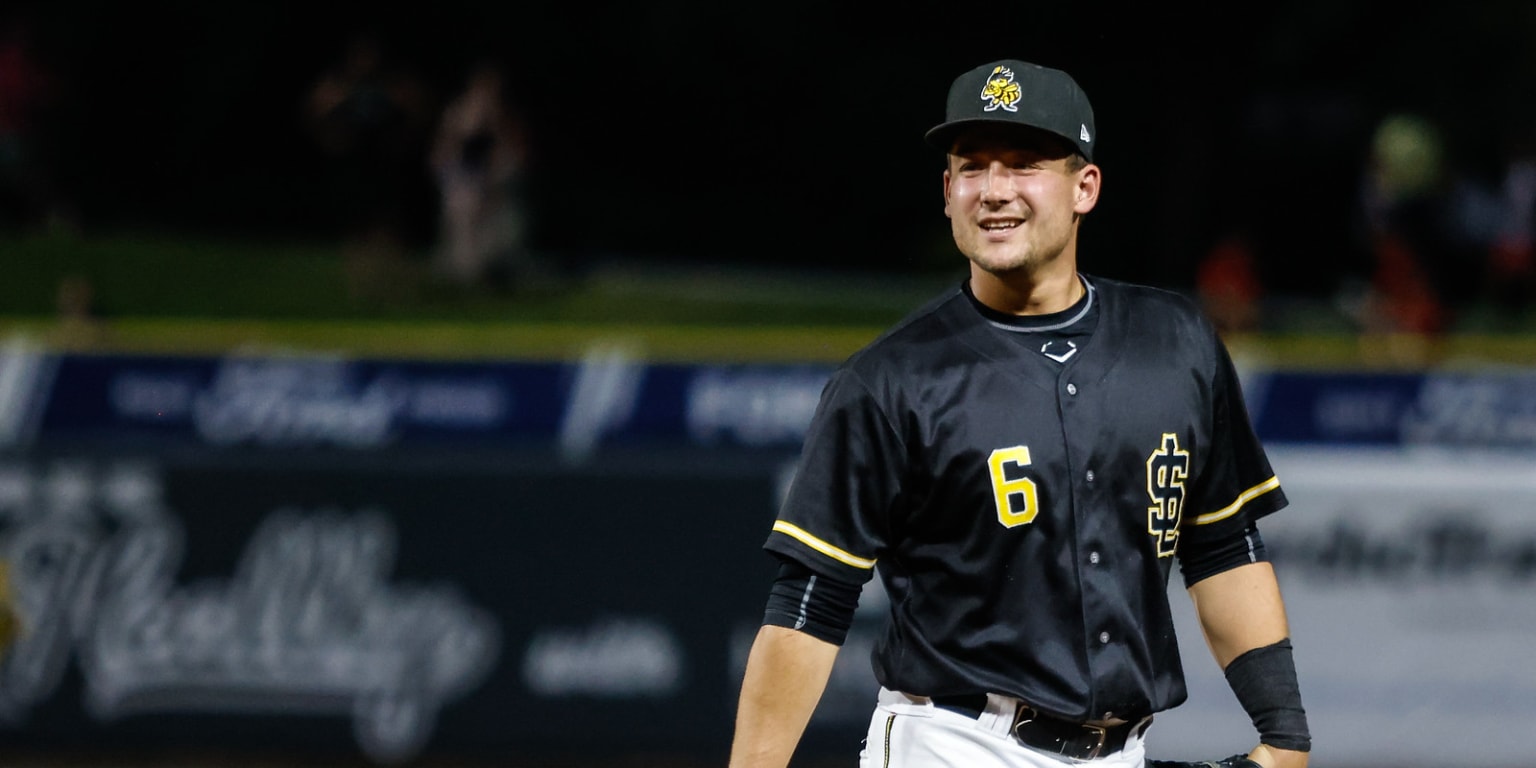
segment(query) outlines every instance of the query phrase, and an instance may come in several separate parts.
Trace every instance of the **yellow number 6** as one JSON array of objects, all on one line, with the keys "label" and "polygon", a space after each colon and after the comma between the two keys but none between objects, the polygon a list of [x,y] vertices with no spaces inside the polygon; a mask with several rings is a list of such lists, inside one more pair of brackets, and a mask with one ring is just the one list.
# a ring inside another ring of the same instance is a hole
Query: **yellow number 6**
[{"label": "yellow number 6", "polygon": [[[1024,445],[994,450],[989,457],[988,461],[998,518],[1002,525],[1009,528],[1032,522],[1038,513],[1039,504],[1036,482],[1023,475],[1022,468],[1029,465],[1031,461],[1029,449]],[[1009,478],[1010,470],[1016,477]]]}]

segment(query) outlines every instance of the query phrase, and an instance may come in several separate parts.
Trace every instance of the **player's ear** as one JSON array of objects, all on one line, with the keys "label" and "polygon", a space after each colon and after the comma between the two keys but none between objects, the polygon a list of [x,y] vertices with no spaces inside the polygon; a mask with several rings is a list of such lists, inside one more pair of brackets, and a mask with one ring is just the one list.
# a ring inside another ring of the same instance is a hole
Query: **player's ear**
[{"label": "player's ear", "polygon": [[1101,181],[1101,173],[1099,167],[1091,162],[1076,172],[1076,185],[1073,211],[1078,214],[1086,214],[1094,208],[1099,197]]},{"label": "player's ear", "polygon": [[950,216],[950,212],[951,176],[949,169],[945,168],[942,178],[943,182],[943,190],[944,210],[946,217]]}]

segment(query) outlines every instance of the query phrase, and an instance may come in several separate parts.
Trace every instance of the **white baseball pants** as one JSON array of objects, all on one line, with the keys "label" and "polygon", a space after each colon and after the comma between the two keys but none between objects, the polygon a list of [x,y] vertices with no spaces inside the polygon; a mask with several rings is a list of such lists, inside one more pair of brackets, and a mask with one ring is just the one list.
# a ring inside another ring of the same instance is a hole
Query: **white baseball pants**
[{"label": "white baseball pants", "polygon": [[911,696],[881,688],[864,747],[860,754],[859,768],[1063,768],[1067,766],[1091,766],[1095,768],[1145,768],[1145,739],[1139,735],[1129,738],[1124,750],[1086,762],[1036,750],[1021,743],[1011,735],[1014,708],[1012,700],[989,695],[987,710],[976,719],[935,706],[925,698]]}]

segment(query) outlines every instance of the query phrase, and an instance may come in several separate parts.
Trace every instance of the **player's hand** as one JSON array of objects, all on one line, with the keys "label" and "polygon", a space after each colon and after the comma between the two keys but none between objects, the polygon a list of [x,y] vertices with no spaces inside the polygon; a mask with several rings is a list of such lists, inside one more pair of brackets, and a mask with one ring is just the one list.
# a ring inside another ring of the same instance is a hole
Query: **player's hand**
[{"label": "player's hand", "polygon": [[1261,743],[1249,753],[1249,758],[1263,768],[1307,768],[1309,753],[1282,749]]}]

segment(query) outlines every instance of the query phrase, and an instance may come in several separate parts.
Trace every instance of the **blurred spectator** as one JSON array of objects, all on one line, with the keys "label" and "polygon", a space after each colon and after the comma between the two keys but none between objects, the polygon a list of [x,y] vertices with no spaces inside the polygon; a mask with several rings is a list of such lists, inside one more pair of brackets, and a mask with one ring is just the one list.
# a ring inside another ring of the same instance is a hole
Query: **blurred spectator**
[{"label": "blurred spectator", "polygon": [[1498,194],[1499,224],[1487,246],[1488,260],[1486,291],[1496,310],[1507,319],[1516,320],[1536,302],[1536,236],[1536,150],[1527,142],[1521,142],[1505,167]]},{"label": "blurred spectator", "polygon": [[1476,166],[1475,172],[1462,173],[1452,182],[1448,210],[1454,224],[1451,231],[1458,247],[1468,254],[1466,275],[1472,282],[1473,299],[1484,320],[1492,323],[1485,329],[1508,329],[1524,327],[1527,320],[1536,320],[1536,314],[1526,317],[1536,303],[1536,183],[1536,125],[1529,119],[1511,118],[1503,122],[1504,140],[1486,143],[1498,149],[1487,153],[1487,162]]},{"label": "blurred spectator", "polygon": [[429,133],[432,108],[429,89],[415,71],[392,58],[382,38],[371,30],[353,33],[335,66],[321,74],[308,93],[307,116],[311,134],[325,157],[330,193],[327,199],[338,210],[349,279],[355,296],[368,299],[401,300],[413,295],[415,281],[409,262],[406,225],[411,219],[413,180],[421,175],[419,165]]},{"label": "blurred spectator", "polygon": [[19,611],[18,588],[12,583],[10,560],[0,558],[0,659],[3,659],[22,632],[23,625]]},{"label": "blurred spectator", "polygon": [[1196,278],[1196,292],[1206,312],[1221,333],[1228,334],[1253,332],[1259,330],[1262,318],[1261,314],[1264,289],[1251,239],[1244,234],[1234,232],[1216,243],[1198,264]]},{"label": "blurred spectator", "polygon": [[71,274],[61,279],[57,288],[56,303],[58,324],[50,338],[51,343],[65,349],[92,349],[104,341],[108,333],[108,327],[100,320],[94,286],[91,280],[83,275]]},{"label": "blurred spectator", "polygon": [[57,197],[55,181],[43,151],[45,112],[56,96],[56,82],[39,58],[32,23],[23,13],[0,20],[0,225],[25,230],[69,222],[69,218]]},{"label": "blurred spectator", "polygon": [[1467,298],[1454,288],[1476,274],[1471,264],[1457,263],[1447,230],[1444,147],[1438,127],[1421,116],[1409,114],[1386,115],[1373,132],[1358,199],[1362,241],[1367,261],[1365,295],[1358,304],[1359,322],[1366,331],[1435,334],[1448,328],[1455,300]]},{"label": "blurred spectator", "polygon": [[528,262],[525,176],[529,154],[527,128],[517,103],[512,99],[503,67],[498,61],[486,59],[475,65],[468,74],[464,88],[442,111],[428,161],[439,192],[438,240],[433,260],[434,271],[440,278],[461,287],[514,285]]}]

